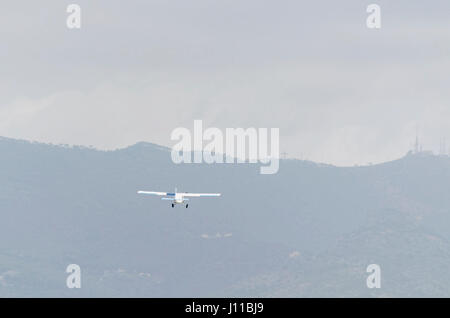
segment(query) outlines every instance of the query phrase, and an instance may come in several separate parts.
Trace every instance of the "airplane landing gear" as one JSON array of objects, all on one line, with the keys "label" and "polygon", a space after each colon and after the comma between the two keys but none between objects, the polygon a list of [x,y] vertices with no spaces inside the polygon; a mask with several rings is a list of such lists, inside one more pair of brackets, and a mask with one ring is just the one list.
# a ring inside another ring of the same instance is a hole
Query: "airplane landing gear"
[{"label": "airplane landing gear", "polygon": [[173,203],[171,204],[172,208],[174,208],[174,204]]},{"label": "airplane landing gear", "polygon": [[188,204],[186,204],[186,208],[188,208]]}]

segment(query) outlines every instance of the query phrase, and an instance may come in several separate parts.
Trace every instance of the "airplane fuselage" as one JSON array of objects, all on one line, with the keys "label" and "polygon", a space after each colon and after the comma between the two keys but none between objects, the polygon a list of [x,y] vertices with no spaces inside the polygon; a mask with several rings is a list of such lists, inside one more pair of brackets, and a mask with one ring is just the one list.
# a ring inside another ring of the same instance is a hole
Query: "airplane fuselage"
[{"label": "airplane fuselage", "polygon": [[177,204],[183,204],[185,200],[184,199],[182,194],[180,193],[176,193],[174,197],[174,202]]},{"label": "airplane fuselage", "polygon": [[177,204],[184,205],[188,206],[187,202],[189,199],[184,198],[183,194],[181,193],[173,192],[175,193],[167,193],[167,197],[162,199],[173,201],[172,202],[172,207]]}]

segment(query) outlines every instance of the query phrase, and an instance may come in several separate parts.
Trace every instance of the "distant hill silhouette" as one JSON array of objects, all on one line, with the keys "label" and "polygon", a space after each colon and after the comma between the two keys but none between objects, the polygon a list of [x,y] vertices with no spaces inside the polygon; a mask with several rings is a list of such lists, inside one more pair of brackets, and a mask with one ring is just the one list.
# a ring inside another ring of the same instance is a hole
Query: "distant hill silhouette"
[{"label": "distant hill silhouette", "polygon": [[[260,296],[310,297],[347,296],[367,297],[450,296],[450,195],[450,159],[446,157],[410,154],[401,159],[379,165],[343,168],[296,160],[281,160],[279,174],[261,176],[257,164],[172,164],[169,149],[144,142],[117,151],[103,151],[82,147],[58,146],[0,138],[0,296],[84,296],[88,297],[131,296],[143,297]],[[136,195],[137,190],[172,190],[176,187],[181,191],[204,192],[222,192],[222,198],[191,200],[189,210],[181,207],[172,208],[159,198]],[[380,264],[382,272],[382,289],[367,289],[365,268],[372,263]],[[72,263],[80,264],[82,273],[82,289],[67,289],[65,268]]]}]

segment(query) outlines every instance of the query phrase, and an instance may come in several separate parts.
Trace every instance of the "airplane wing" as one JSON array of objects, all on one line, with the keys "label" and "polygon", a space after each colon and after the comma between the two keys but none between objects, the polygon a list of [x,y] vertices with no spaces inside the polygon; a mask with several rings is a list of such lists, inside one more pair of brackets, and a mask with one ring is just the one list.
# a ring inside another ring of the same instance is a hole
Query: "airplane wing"
[{"label": "airplane wing", "polygon": [[147,191],[139,191],[136,193],[141,194],[157,195],[160,196],[173,196],[176,194],[172,193],[163,192]]},{"label": "airplane wing", "polygon": [[219,193],[182,193],[183,197],[217,197],[222,195]]}]

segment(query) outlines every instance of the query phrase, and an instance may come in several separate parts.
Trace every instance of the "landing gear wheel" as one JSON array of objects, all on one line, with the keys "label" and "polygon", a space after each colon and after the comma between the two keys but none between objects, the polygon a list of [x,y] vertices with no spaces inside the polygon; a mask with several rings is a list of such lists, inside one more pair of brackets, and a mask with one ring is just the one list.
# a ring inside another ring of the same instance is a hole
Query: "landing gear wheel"
[{"label": "landing gear wheel", "polygon": [[186,208],[188,208],[188,204],[186,204]]},{"label": "landing gear wheel", "polygon": [[174,204],[173,203],[171,204],[172,208],[174,208]]}]

